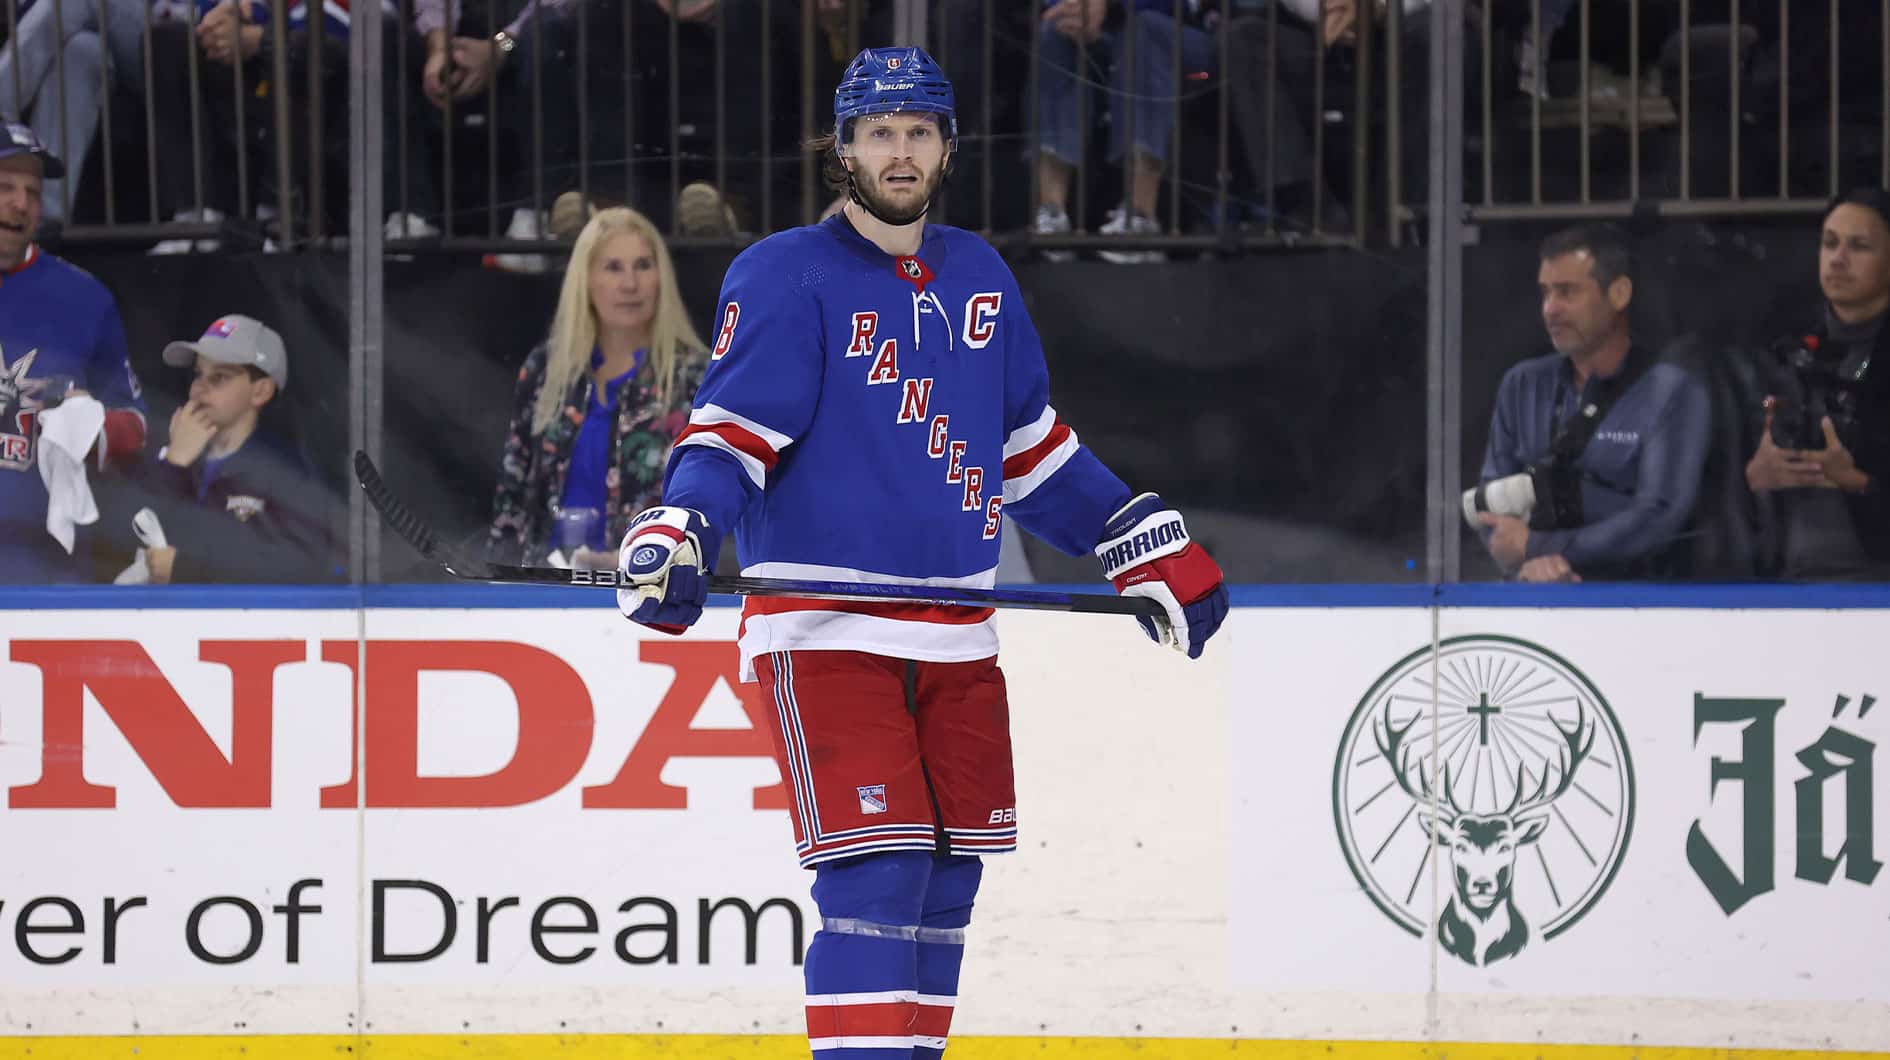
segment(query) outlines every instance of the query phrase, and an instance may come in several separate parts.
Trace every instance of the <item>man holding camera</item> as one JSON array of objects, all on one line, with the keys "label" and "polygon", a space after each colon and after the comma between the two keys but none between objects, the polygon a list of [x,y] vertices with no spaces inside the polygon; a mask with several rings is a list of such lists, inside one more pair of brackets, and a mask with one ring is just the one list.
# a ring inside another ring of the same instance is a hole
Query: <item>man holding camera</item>
[{"label": "man holding camera", "polygon": [[1890,375],[1880,363],[1890,357],[1890,339],[1883,326],[1890,313],[1890,192],[1864,187],[1835,200],[1823,220],[1820,247],[1820,285],[1826,302],[1811,331],[1774,343],[1775,364],[1759,444],[1746,469],[1746,481],[1765,508],[1768,543],[1766,566],[1792,579],[1890,579],[1890,498],[1882,479],[1890,470]]},{"label": "man holding camera", "polygon": [[1703,382],[1630,340],[1629,309],[1633,295],[1632,254],[1625,240],[1611,227],[1584,225],[1558,232],[1541,245],[1539,283],[1543,320],[1556,352],[1514,365],[1501,382],[1479,485],[1464,495],[1465,514],[1504,573],[1530,583],[1658,577],[1671,573],[1673,547],[1692,512],[1709,446],[1711,405]]}]

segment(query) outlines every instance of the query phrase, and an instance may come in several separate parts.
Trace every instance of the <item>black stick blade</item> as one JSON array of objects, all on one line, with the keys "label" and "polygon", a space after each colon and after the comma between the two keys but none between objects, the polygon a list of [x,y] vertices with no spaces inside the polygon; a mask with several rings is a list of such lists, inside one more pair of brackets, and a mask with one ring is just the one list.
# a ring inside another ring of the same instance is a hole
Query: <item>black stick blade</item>
[{"label": "black stick blade", "polygon": [[378,470],[365,452],[356,451],[353,463],[356,476],[370,503],[380,515],[383,521],[411,545],[426,559],[440,560],[438,542],[429,528],[401,503],[384,481]]}]

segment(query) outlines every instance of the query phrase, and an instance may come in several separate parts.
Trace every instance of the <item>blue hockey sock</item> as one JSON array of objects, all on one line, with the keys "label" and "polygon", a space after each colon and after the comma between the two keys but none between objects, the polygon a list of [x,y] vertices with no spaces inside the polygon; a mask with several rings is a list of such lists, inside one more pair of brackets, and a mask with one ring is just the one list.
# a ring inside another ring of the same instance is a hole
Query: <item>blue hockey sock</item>
[{"label": "blue hockey sock", "polygon": [[810,1043],[815,1060],[910,1060],[920,984],[918,935],[933,858],[926,853],[898,852],[851,858],[818,865],[812,893],[823,922],[809,946],[805,959],[806,1011]]},{"label": "blue hockey sock", "polygon": [[977,857],[954,856],[934,859],[921,917],[917,949],[918,1010],[914,1031],[913,1060],[938,1060],[944,1053],[955,1004],[964,947],[964,936],[981,879],[982,863]]}]

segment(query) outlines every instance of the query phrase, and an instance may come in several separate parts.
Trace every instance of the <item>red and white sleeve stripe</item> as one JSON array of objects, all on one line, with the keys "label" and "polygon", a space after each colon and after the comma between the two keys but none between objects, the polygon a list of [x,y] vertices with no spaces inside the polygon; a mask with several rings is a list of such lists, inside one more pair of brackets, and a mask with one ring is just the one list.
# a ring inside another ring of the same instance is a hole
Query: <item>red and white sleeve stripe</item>
[{"label": "red and white sleeve stripe", "polygon": [[1074,431],[1058,420],[1054,409],[1047,404],[1036,420],[1011,432],[1003,447],[1003,503],[1007,505],[1022,501],[1065,464],[1077,450],[1079,443]]},{"label": "red and white sleeve stripe", "polygon": [[791,438],[766,426],[716,405],[708,404],[692,411],[689,425],[677,438],[674,446],[703,445],[723,451],[735,458],[758,489],[765,489],[767,473],[777,464],[780,451],[792,442]]}]

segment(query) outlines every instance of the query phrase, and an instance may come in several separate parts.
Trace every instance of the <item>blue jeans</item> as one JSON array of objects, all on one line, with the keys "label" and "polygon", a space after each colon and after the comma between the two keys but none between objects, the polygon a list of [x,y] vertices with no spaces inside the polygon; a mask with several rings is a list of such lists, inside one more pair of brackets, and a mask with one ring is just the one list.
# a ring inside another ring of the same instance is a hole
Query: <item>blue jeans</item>
[{"label": "blue jeans", "polygon": [[[103,0],[104,26],[100,26],[98,0],[39,0],[18,19],[17,36],[0,51],[0,115],[16,116],[29,122],[54,154],[64,162],[71,179],[80,175],[99,120],[106,52],[120,77],[142,75],[142,34],[149,0]],[[66,193],[63,181],[45,181],[43,217],[48,220],[64,221]]]},{"label": "blue jeans", "polygon": [[[1214,36],[1191,26],[1178,26],[1169,13],[1142,10],[1136,14],[1133,63],[1121,61],[1128,48],[1124,33],[1106,33],[1086,50],[1091,69],[1081,81],[1074,75],[1079,61],[1077,43],[1050,27],[1039,27],[1039,128],[1042,151],[1074,165],[1081,161],[1086,130],[1079,125],[1079,93],[1089,93],[1104,70],[1110,71],[1108,102],[1112,129],[1108,161],[1121,161],[1132,116],[1135,151],[1165,163],[1172,133],[1177,86],[1185,97],[1189,82],[1178,80],[1173,61],[1175,34],[1180,32],[1182,74],[1214,73],[1217,62]],[[1125,115],[1123,101],[1134,102]]]}]

